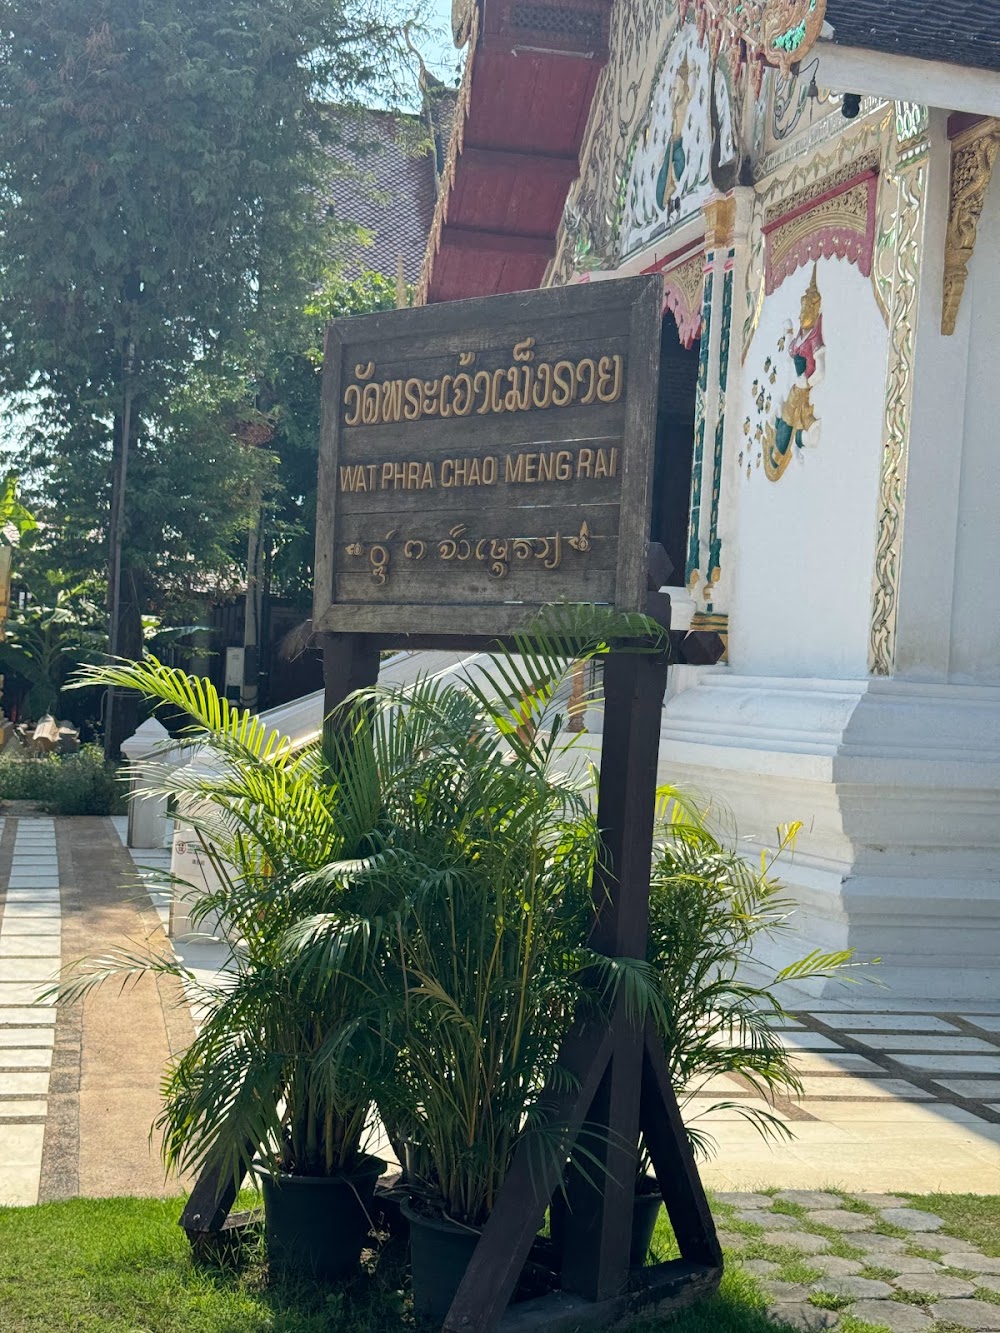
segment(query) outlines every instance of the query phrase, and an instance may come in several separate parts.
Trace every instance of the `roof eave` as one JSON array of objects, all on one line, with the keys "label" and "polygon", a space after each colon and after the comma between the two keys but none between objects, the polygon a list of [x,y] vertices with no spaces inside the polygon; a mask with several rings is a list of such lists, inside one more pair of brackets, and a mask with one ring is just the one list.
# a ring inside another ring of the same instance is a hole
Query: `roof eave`
[{"label": "roof eave", "polygon": [[941,61],[931,61],[840,44],[822,39],[813,49],[812,56],[819,61],[815,74],[817,83],[822,87],[899,101],[907,101],[952,111],[961,111],[984,116],[1000,116],[1000,73]]}]

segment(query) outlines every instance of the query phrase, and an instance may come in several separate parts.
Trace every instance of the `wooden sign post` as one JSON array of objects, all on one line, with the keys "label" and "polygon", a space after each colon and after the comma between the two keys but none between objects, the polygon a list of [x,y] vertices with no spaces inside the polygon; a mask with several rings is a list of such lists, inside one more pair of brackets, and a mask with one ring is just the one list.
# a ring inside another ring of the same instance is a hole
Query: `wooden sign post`
[{"label": "wooden sign post", "polygon": [[[662,548],[648,546],[662,292],[658,278],[643,277],[374,314],[336,322],[328,330],[324,365],[314,624],[324,641],[327,716],[353,691],[376,683],[380,650],[400,646],[486,649],[526,630],[543,607],[557,602],[604,604],[623,612],[645,612],[669,631],[669,599],[657,591],[669,575]],[[606,1327],[634,1309],[682,1305],[714,1290],[721,1275],[721,1252],[655,1030],[639,1030],[621,1002],[605,1021],[577,1022],[565,1039],[558,1064],[571,1075],[546,1088],[542,1102],[571,1145],[586,1124],[589,1151],[604,1159],[592,1185],[571,1171],[556,1294],[509,1305],[550,1200],[562,1184],[560,1167],[534,1157],[528,1140],[519,1148],[443,1328],[449,1333]],[[612,651],[604,661],[606,707],[598,803],[602,850],[595,873],[593,947],[610,956],[645,958],[660,716],[667,678],[668,653]],[[629,1250],[640,1130],[645,1140],[681,1251],[680,1261],[629,1271]],[[206,1177],[194,1190],[188,1212],[217,1225],[228,1209],[223,1182]],[[670,635],[675,660],[716,661],[722,644],[715,635]]]}]

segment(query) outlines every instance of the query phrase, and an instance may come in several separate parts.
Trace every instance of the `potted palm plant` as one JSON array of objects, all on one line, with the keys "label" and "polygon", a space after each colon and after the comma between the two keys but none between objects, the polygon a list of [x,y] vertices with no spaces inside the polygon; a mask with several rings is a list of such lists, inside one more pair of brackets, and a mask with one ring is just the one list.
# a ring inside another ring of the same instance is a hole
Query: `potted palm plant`
[{"label": "potted palm plant", "polygon": [[[272,1265],[330,1278],[355,1269],[367,1231],[374,1186],[386,1163],[364,1152],[372,1121],[372,1093],[394,1058],[382,1032],[383,999],[369,981],[376,951],[369,925],[343,876],[316,874],[323,866],[342,863],[374,836],[380,807],[368,756],[331,773],[316,743],[296,750],[257,719],[231,708],[207,680],[195,680],[152,659],[84,668],[79,683],[137,689],[153,704],[166,705],[189,719],[182,743],[210,747],[219,765],[163,769],[153,783],[179,799],[214,873],[214,886],[193,903],[191,920],[217,922],[228,944],[228,963],[218,984],[201,983],[172,956],[149,957],[123,952],[85,964],[61,985],[62,996],[74,1000],[104,981],[150,970],[178,976],[200,1013],[200,1028],[190,1048],[168,1069],[163,1086],[163,1155],[168,1166],[196,1173],[209,1161],[238,1176],[249,1145],[255,1152],[264,1194],[267,1245]],[[322,943],[316,941],[316,921],[324,922]]]},{"label": "potted palm plant", "polygon": [[406,1167],[414,1308],[418,1317],[443,1319],[520,1143],[529,1135],[538,1151],[567,1159],[563,1128],[546,1119],[541,1091],[557,1060],[560,1042],[580,1004],[610,1001],[627,978],[639,1008],[656,1000],[656,985],[642,961],[595,956],[585,945],[591,919],[590,883],[597,843],[590,772],[571,773],[563,701],[575,654],[599,649],[578,623],[570,635],[525,639],[516,654],[499,653],[481,662],[461,687],[427,681],[403,693],[375,692],[364,715],[375,734],[374,749],[404,745],[400,731],[419,726],[391,791],[382,789],[390,834],[386,845],[353,871],[355,892],[370,900],[396,899],[383,982],[392,1010],[397,1059],[393,1079],[378,1090],[379,1111]]}]

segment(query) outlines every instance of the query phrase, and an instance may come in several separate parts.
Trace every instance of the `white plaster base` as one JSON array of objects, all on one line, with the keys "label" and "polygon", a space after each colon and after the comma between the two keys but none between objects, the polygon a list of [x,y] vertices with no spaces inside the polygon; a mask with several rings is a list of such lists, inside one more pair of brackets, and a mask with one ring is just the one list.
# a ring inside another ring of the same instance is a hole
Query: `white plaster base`
[{"label": "white plaster base", "polygon": [[[716,667],[668,701],[663,714],[660,778],[695,790],[714,803],[718,819],[737,831],[751,855],[776,844],[777,825],[802,821],[795,850],[777,870],[797,905],[790,927],[769,960],[782,964],[816,949],[856,948],[859,959],[882,957],[876,972],[894,999],[980,1001],[1000,996],[1000,688],[954,685],[928,685],[898,680],[827,681],[743,676]],[[844,997],[843,984],[816,983],[815,994]]]}]

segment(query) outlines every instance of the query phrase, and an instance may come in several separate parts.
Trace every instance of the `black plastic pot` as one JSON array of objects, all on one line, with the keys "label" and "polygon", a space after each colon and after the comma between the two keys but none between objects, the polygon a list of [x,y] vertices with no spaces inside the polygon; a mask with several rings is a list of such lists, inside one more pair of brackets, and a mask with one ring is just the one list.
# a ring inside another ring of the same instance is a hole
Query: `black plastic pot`
[{"label": "black plastic pot", "polygon": [[630,1254],[630,1267],[640,1267],[644,1265],[651,1246],[656,1223],[663,1200],[658,1186],[652,1181],[652,1189],[648,1188],[645,1182],[640,1182],[637,1186],[633,1207],[632,1232]]},{"label": "black plastic pot", "polygon": [[[631,1267],[643,1267],[650,1249],[662,1199],[662,1195],[654,1181],[638,1182],[633,1206],[632,1227],[629,1262]],[[551,1200],[549,1212],[549,1231],[554,1245],[561,1251],[567,1207],[565,1198],[561,1192],[557,1192]]]},{"label": "black plastic pot", "polygon": [[376,1180],[386,1169],[386,1162],[366,1155],[352,1172],[330,1177],[311,1177],[279,1173],[276,1177],[258,1168],[262,1181],[265,1212],[265,1238],[270,1267],[287,1274],[320,1279],[340,1279],[356,1271],[365,1239],[371,1228],[371,1217]]},{"label": "black plastic pot", "polygon": [[439,1326],[444,1320],[467,1268],[479,1238],[479,1232],[460,1227],[455,1224],[417,1212],[408,1201],[401,1203],[401,1213],[410,1226],[411,1277],[414,1315],[419,1319],[426,1320]]}]

